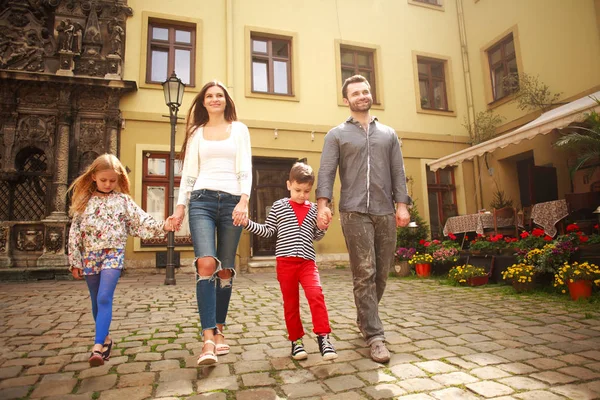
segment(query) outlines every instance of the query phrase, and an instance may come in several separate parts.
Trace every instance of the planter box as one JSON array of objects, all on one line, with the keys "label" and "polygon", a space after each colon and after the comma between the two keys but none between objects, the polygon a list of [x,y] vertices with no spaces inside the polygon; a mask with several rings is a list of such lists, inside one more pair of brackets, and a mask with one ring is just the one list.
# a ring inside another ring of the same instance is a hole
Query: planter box
[{"label": "planter box", "polygon": [[596,244],[588,245],[582,244],[576,252],[572,255],[571,259],[572,261],[583,262],[587,261],[596,265],[600,265],[600,244]]},{"label": "planter box", "polygon": [[502,276],[502,272],[506,271],[508,267],[512,266],[512,265],[517,263],[517,257],[513,255],[496,255],[494,262],[494,268],[490,277],[490,281],[493,283],[500,283],[504,282]]}]

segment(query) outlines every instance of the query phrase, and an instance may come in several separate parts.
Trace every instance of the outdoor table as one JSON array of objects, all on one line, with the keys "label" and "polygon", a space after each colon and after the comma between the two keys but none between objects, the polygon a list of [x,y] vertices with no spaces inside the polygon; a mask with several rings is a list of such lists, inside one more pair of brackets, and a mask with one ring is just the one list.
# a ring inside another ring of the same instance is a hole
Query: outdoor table
[{"label": "outdoor table", "polygon": [[568,216],[568,207],[565,199],[553,201],[534,204],[531,211],[531,217],[534,223],[535,224],[541,226],[549,236],[553,237],[557,234],[556,224],[562,219]]},{"label": "outdoor table", "polygon": [[[475,232],[482,235],[484,233],[484,229],[494,229],[493,213],[478,213],[476,214],[470,214],[448,218],[444,227],[443,232],[444,236],[448,236],[449,232],[454,234],[458,233]],[[498,218],[498,227],[502,227],[514,225],[514,222],[512,218]]]}]

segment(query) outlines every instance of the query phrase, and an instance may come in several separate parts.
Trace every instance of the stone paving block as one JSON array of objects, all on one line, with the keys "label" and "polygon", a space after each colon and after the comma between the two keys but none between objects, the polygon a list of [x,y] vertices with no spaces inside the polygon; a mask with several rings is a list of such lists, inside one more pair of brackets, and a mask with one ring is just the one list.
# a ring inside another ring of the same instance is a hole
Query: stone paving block
[{"label": "stone paving block", "polygon": [[[278,396],[274,389],[260,388],[262,389],[257,389],[243,390],[236,393],[235,400],[284,400],[284,398]],[[223,394],[224,396],[222,400],[226,400],[226,395]],[[197,396],[195,396],[189,399],[191,400]],[[205,400],[204,398],[198,399],[199,400]]]},{"label": "stone paving block", "polygon": [[266,354],[264,350],[246,350],[242,355],[242,360],[249,361],[263,361],[267,359]]},{"label": "stone paving block", "polygon": [[35,389],[31,394],[29,398],[33,399],[37,398],[70,394],[77,383],[77,379],[72,378],[68,380],[53,381],[41,383],[37,385]]},{"label": "stone paving block", "polygon": [[394,398],[397,396],[403,395],[407,393],[405,390],[394,384],[378,384],[380,385],[372,386],[368,387],[362,390],[366,393],[372,398],[376,400],[383,399],[387,399]]},{"label": "stone paving block", "polygon": [[487,366],[485,367],[475,368],[469,371],[472,374],[476,376],[481,379],[497,379],[505,377],[512,376],[507,372],[494,366]]},{"label": "stone paving block", "polygon": [[276,384],[276,381],[270,376],[268,372],[262,372],[260,373],[253,373],[245,374],[241,376],[242,380],[244,386],[249,387],[264,386],[268,386]]},{"label": "stone paving block", "polygon": [[504,350],[497,351],[493,353],[493,354],[499,357],[512,361],[520,361],[530,359],[537,359],[541,355],[522,349],[506,349]]},{"label": "stone paving block", "polygon": [[534,359],[524,360],[525,363],[530,364],[536,368],[540,370],[551,370],[566,366],[567,365],[565,362],[551,358],[536,358]]},{"label": "stone paving block", "polygon": [[236,374],[241,374],[253,372],[269,371],[271,368],[269,361],[250,361],[242,363],[235,363],[234,368]]},{"label": "stone paving block", "polygon": [[452,372],[450,373],[434,375],[431,378],[437,382],[445,386],[462,385],[475,382],[479,380],[473,376],[468,374],[464,372]]},{"label": "stone paving block", "polygon": [[518,376],[514,376],[516,377],[511,377],[499,379],[498,382],[506,385],[517,390],[530,390],[547,389],[548,385],[538,380],[528,377]]},{"label": "stone paving block", "polygon": [[319,383],[313,382],[298,384],[291,384],[283,385],[280,387],[288,398],[289,399],[301,398],[305,397],[314,396],[321,396],[327,394],[323,387]]},{"label": "stone paving block", "polygon": [[218,365],[204,367],[199,369],[198,374],[198,379],[214,378],[221,377],[226,377],[231,376],[230,369],[228,365],[222,364],[216,364]]},{"label": "stone paving block", "polygon": [[556,371],[558,372],[571,375],[581,380],[587,380],[596,379],[600,378],[600,374],[589,369],[582,367],[572,366],[561,368]]},{"label": "stone paving block", "polygon": [[513,389],[505,385],[500,384],[492,381],[487,380],[485,381],[477,382],[465,385],[468,389],[483,397],[489,398],[512,394],[514,391]]},{"label": "stone paving block", "polygon": [[0,381],[0,389],[4,389],[7,388],[24,386],[31,385],[35,384],[39,379],[39,375],[32,375],[30,376],[23,376],[12,378],[4,379]]},{"label": "stone paving block", "polygon": [[179,361],[175,360],[162,360],[164,361],[159,361],[151,362],[150,365],[150,371],[162,371],[175,369],[179,369],[180,365]]},{"label": "stone paving block", "polygon": [[106,375],[108,374],[110,369],[111,369],[111,365],[105,364],[103,366],[91,368],[86,369],[81,371],[78,376],[79,379],[84,379],[93,377]]},{"label": "stone paving block", "polygon": [[459,388],[448,388],[443,390],[435,391],[430,393],[435,399],[444,400],[475,400],[480,398],[466,391]]},{"label": "stone paving block", "polygon": [[336,394],[322,396],[319,400],[366,400],[367,398],[353,391],[349,391],[351,392],[344,392]]},{"label": "stone paving block", "polygon": [[506,349],[505,347],[496,342],[490,341],[486,341],[484,342],[470,343],[464,346],[470,348],[476,351],[476,352],[485,353],[489,353]]},{"label": "stone paving block", "polygon": [[44,400],[92,400],[92,397],[93,393],[86,393],[82,394],[71,394],[55,396],[45,397]]},{"label": "stone paving block", "polygon": [[121,374],[125,374],[136,373],[145,371],[147,364],[148,363],[142,362],[130,362],[132,363],[128,363],[122,364],[116,367],[116,369],[117,373]]},{"label": "stone paving block", "polygon": [[233,391],[238,390],[239,387],[236,376],[229,376],[227,377],[219,377],[212,379],[202,379],[197,382],[197,392],[203,393],[202,392],[218,390],[228,390]]},{"label": "stone paving block", "polygon": [[28,368],[28,370],[24,373],[28,375],[41,374],[49,374],[58,372],[62,368],[62,364],[51,364],[47,365],[41,365]]},{"label": "stone paving block", "polygon": [[584,384],[568,384],[570,385],[556,386],[552,386],[549,390],[565,397],[568,399],[587,400],[595,400],[599,398],[600,394],[590,389]]},{"label": "stone paving block", "polygon": [[469,362],[459,357],[450,357],[446,359],[445,359],[449,364],[455,365],[463,369],[468,370],[478,367],[480,365],[470,362]]},{"label": "stone paving block", "polygon": [[428,376],[424,371],[413,365],[409,364],[399,364],[390,368],[390,371],[396,376],[401,379],[405,379]]},{"label": "stone paving block", "polygon": [[13,387],[4,389],[0,389],[0,399],[7,400],[18,399],[23,398],[28,394],[29,390],[29,386],[23,386],[21,387]]},{"label": "stone paving block", "polygon": [[536,390],[515,394],[514,397],[524,400],[564,400],[565,398],[552,393],[548,391]]},{"label": "stone paving block", "polygon": [[141,387],[117,389],[103,391],[99,399],[102,400],[121,400],[125,399],[130,400],[141,400],[146,399],[150,397],[152,393],[152,386],[145,386]]},{"label": "stone paving block", "polygon": [[355,372],[356,370],[353,366],[348,363],[341,363],[335,362],[327,364],[314,366],[308,369],[319,379],[324,379],[334,375],[345,374],[349,374]]},{"label": "stone paving block", "polygon": [[61,356],[54,356],[48,357],[46,358],[44,363],[45,365],[52,364],[66,364],[72,361],[72,357],[69,355],[63,355]]},{"label": "stone paving block", "polygon": [[426,362],[419,362],[415,363],[415,366],[433,374],[445,373],[449,372],[458,371],[455,367],[446,363],[439,361],[428,361]]},{"label": "stone paving block", "polygon": [[392,353],[391,356],[390,360],[388,364],[390,366],[407,363],[416,362],[421,360],[420,358],[412,354],[406,353]]},{"label": "stone paving block", "polygon": [[102,391],[110,389],[114,387],[116,383],[117,379],[117,375],[113,374],[98,377],[94,377],[83,380],[76,393],[84,393],[89,392]]},{"label": "stone paving block", "polygon": [[192,381],[182,380],[178,380],[180,381],[162,382],[159,383],[156,389],[156,397],[163,397],[172,396],[176,397],[185,396],[189,395],[194,392],[193,387]]},{"label": "stone paving block", "polygon": [[167,370],[160,372],[159,377],[159,382],[164,382],[182,380],[196,381],[198,378],[198,368],[184,368],[182,369],[177,369]]},{"label": "stone paving block", "polygon": [[597,361],[600,361],[600,351],[598,350],[589,350],[591,351],[586,351],[579,354],[578,355],[588,358],[593,359]]},{"label": "stone paving block", "polygon": [[382,370],[374,370],[370,371],[366,371],[358,373],[357,376],[368,383],[371,384],[385,383],[394,381],[398,380],[396,378],[386,373]]},{"label": "stone paving block", "polygon": [[439,383],[432,379],[426,378],[409,378],[411,379],[402,380],[396,383],[408,392],[416,392],[431,391],[441,389],[442,387]]},{"label": "stone paving block", "polygon": [[62,373],[50,374],[42,376],[41,382],[59,381],[72,379],[74,376],[74,372],[64,372]]},{"label": "stone paving block", "polygon": [[364,387],[365,385],[361,380],[356,377],[352,375],[343,375],[337,377],[326,379],[323,383],[329,387],[333,391],[337,393],[342,391]]},{"label": "stone paving block", "polygon": [[23,366],[36,366],[42,363],[43,362],[43,358],[39,357],[34,357],[30,358],[20,358],[12,359],[7,361],[2,364],[2,367]]},{"label": "stone paving block", "polygon": [[428,360],[432,360],[451,357],[457,355],[454,353],[452,353],[443,349],[429,349],[425,350],[421,350],[414,353],[421,357]]},{"label": "stone paving block", "polygon": [[164,359],[180,359],[185,358],[190,356],[190,352],[187,350],[170,350],[163,353],[163,355]]},{"label": "stone paving block", "polygon": [[302,383],[316,380],[315,375],[311,372],[307,370],[293,370],[291,371],[282,371],[278,373],[279,377],[284,384],[291,384]]},{"label": "stone paving block", "polygon": [[138,373],[134,373],[120,376],[119,381],[117,385],[118,388],[132,387],[145,386],[152,386],[156,378],[156,374],[152,372],[142,372]]},{"label": "stone paving block", "polygon": [[481,366],[484,366],[505,363],[509,361],[502,357],[495,355],[487,353],[479,353],[477,354],[466,355],[462,357],[468,361],[473,362]]},{"label": "stone paving block", "polygon": [[514,363],[498,364],[496,367],[510,373],[514,375],[521,375],[534,373],[539,371],[535,368],[533,366],[529,365],[519,362]]},{"label": "stone paving block", "polygon": [[146,361],[155,361],[162,360],[162,354],[160,353],[139,353],[135,355],[135,361],[141,361],[139,362]]},{"label": "stone paving block", "polygon": [[355,370],[362,371],[366,371],[375,369],[384,368],[382,364],[374,362],[373,360],[369,359],[361,359],[354,361],[350,362],[351,365],[357,369]]}]

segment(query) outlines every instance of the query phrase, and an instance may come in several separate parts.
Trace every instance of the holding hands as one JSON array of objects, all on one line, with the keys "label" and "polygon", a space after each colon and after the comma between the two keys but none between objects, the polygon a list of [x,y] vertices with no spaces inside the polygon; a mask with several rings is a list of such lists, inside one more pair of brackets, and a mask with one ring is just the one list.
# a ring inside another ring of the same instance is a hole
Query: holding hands
[{"label": "holding hands", "polygon": [[248,223],[248,200],[246,195],[242,195],[241,199],[235,207],[232,213],[233,225],[238,226],[246,226]]},{"label": "holding hands", "polygon": [[317,213],[317,227],[321,230],[327,230],[332,219],[332,215],[331,211],[329,207],[325,206],[326,207],[320,207]]}]

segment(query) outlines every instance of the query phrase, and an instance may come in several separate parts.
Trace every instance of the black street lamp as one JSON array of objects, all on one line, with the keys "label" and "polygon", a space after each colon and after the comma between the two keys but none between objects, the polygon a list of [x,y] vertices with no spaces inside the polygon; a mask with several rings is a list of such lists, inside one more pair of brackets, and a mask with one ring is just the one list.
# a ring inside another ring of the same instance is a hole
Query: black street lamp
[{"label": "black street lamp", "polygon": [[[185,85],[176,75],[174,71],[171,76],[162,84],[166,104],[169,108],[171,129],[170,150],[169,179],[169,186],[168,215],[172,215],[174,211],[174,184],[175,140],[178,108],[181,106]],[[175,279],[174,244],[174,232],[169,230],[168,235],[166,272],[165,285],[176,285]]]}]

